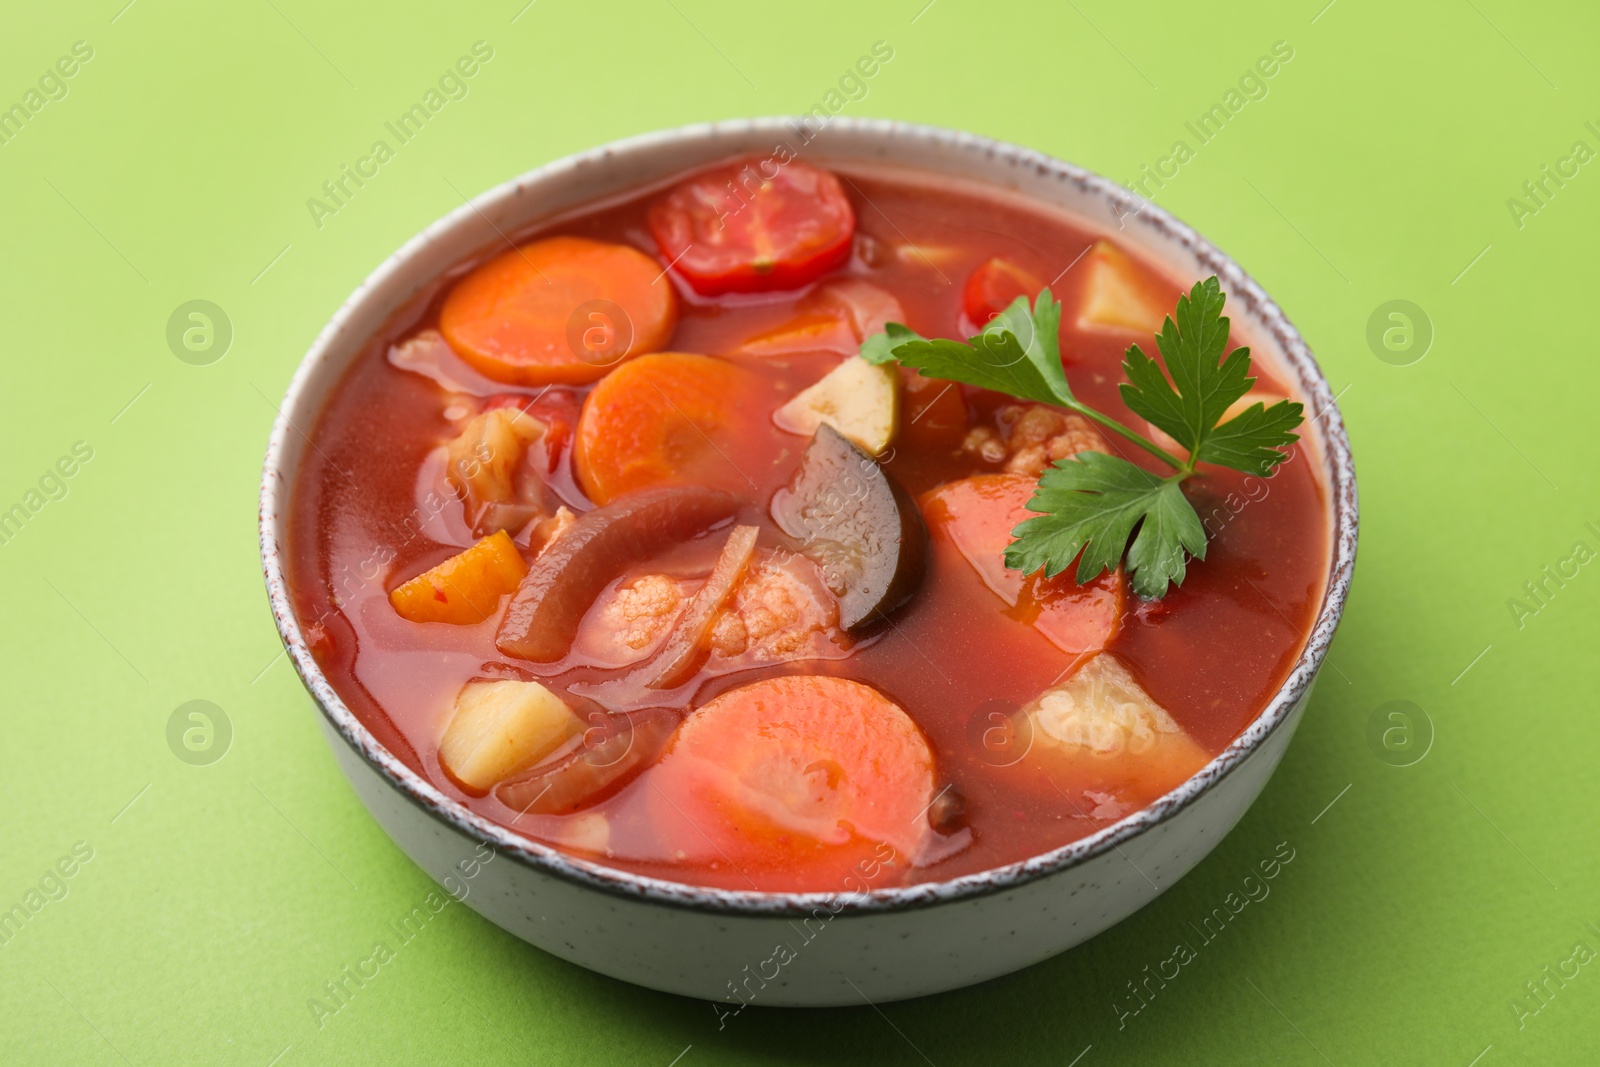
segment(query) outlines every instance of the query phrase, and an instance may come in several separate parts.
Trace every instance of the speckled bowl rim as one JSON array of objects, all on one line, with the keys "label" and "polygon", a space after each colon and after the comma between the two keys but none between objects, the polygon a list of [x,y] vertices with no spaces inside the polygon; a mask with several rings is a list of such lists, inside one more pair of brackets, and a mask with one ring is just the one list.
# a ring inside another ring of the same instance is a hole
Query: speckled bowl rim
[{"label": "speckled bowl rim", "polygon": [[334,347],[347,320],[395,270],[437,238],[533,184],[623,154],[648,151],[677,142],[791,133],[799,119],[775,117],[692,125],[628,138],[557,160],[494,187],[436,221],[405,244],[358,287],[319,334],[292,379],[272,431],[265,462],[259,512],[262,564],[273,615],[294,667],[328,722],[395,790],[447,826],[539,872],[623,898],[721,915],[794,917],[826,904],[841,913],[883,913],[948,904],[1009,890],[1069,870],[1175,817],[1238,767],[1288,720],[1313,683],[1343,612],[1356,556],[1358,512],[1353,458],[1334,395],[1301,336],[1261,287],[1237,264],[1168,212],[1101,176],[1028,148],[938,127],[870,119],[832,118],[827,129],[882,140],[889,164],[899,143],[928,142],[1053,177],[1115,205],[1118,212],[1182,248],[1220,277],[1237,319],[1239,309],[1280,346],[1321,430],[1334,525],[1330,568],[1323,604],[1292,671],[1258,718],[1199,772],[1156,802],[1089,836],[1025,860],[946,880],[858,893],[778,893],[698,887],[625,872],[573,856],[510,831],[449,798],[384,748],[338,696],[312,657],[290,603],[282,551],[274,534],[293,487],[283,477],[281,462],[291,434],[301,434],[289,415],[303,404],[315,368]]}]

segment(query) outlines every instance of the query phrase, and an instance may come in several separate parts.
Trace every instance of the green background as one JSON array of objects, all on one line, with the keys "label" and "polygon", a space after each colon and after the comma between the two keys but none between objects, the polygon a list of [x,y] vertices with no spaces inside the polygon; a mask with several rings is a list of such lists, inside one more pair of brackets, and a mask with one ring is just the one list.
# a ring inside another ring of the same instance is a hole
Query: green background
[{"label": "green background", "polygon": [[[1589,163],[1519,227],[1506,202],[1600,125],[1593,5],[1345,0],[1217,5],[806,2],[781,8],[699,0],[415,6],[262,0],[212,6],[159,0],[9,7],[0,39],[0,104],[10,104],[79,39],[95,54],[0,152],[2,319],[0,509],[20,501],[78,440],[94,454],[0,551],[6,731],[0,746],[0,908],[19,901],[80,840],[94,855],[0,952],[0,1060],[19,1063],[854,1063],[1394,1063],[1591,1063],[1600,1029],[1600,964],[1532,999],[1524,987],[1586,945],[1600,950],[1594,729],[1597,566],[1585,566],[1520,623],[1507,602],[1582,542],[1599,549],[1592,341],[1600,165]],[[539,953],[458,906],[446,910],[338,1015],[319,1029],[305,1003],[432,888],[370,820],[336,770],[271,625],[257,565],[257,472],[277,399],[315,333],[355,285],[403,240],[471,195],[537,164],[626,135],[707,119],[806,111],[879,39],[896,54],[844,114],[922,121],[1016,141],[1126,181],[1158,159],[1280,39],[1295,55],[1156,198],[1229,252],[1272,292],[1312,345],[1340,397],[1358,460],[1364,525],[1358,574],[1344,622],[1298,737],[1261,800],[1207,860],[1148,909],[1084,946],[1012,977],[924,1001],[822,1012],[750,1009],[720,1031],[708,1004],[632,988]],[[495,56],[427,128],[319,230],[304,203],[480,38]],[[1197,960],[1120,1030],[1113,1002],[1283,841],[1296,858]],[[168,315],[192,298],[217,302],[235,331],[225,358],[204,367],[179,361],[165,342]],[[233,726],[226,758],[202,767],[176,759],[165,732],[174,709],[195,698],[217,703]],[[1420,306],[1435,334],[1424,359],[1404,366],[1380,360],[1367,341],[1369,317],[1395,298]],[[1369,740],[1369,720],[1389,701],[1411,701],[1411,734]]]}]

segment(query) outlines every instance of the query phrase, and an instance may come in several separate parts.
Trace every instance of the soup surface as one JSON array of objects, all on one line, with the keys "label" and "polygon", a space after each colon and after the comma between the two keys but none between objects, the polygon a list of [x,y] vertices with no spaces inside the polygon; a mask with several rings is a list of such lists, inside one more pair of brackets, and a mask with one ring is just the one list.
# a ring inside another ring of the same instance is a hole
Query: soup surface
[{"label": "soup surface", "polygon": [[[1150,803],[1192,775],[1257,717],[1294,662],[1321,601],[1328,565],[1328,506],[1311,458],[1295,452],[1269,480],[1210,466],[1183,487],[1211,535],[1207,555],[1158,601],[1137,598],[1120,569],[1087,583],[1008,571],[1002,554],[1046,466],[1085,450],[1112,451],[1153,470],[1154,461],[1060,409],[861,360],[860,345],[893,321],[929,337],[967,338],[1015,299],[1049,287],[1062,304],[1061,359],[1075,393],[1102,412],[1147,429],[1118,396],[1123,350],[1150,340],[1193,279],[1170,278],[1104,233],[1024,203],[902,172],[766,164],[732,162],[523,232],[469,264],[440,264],[439,283],[376,335],[326,403],[293,488],[288,549],[291,595],[317,660],[341,697],[389,749],[450,796],[514,831],[609,866],[688,884],[759,890],[856,891],[951,877],[1025,859],[1089,834]],[[1292,396],[1258,365],[1251,399]]]}]

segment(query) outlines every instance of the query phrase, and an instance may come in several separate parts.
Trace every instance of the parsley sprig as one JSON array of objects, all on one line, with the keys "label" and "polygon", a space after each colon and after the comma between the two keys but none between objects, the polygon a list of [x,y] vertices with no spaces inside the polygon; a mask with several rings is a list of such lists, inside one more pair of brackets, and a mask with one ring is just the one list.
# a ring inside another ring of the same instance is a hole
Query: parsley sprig
[{"label": "parsley sprig", "polygon": [[1061,307],[1047,287],[1031,305],[1021,296],[968,342],[924,338],[896,322],[865,341],[860,354],[873,364],[896,360],[928,376],[957,381],[1072,410],[1161,460],[1172,472],[1162,477],[1113,454],[1089,451],[1056,462],[1042,474],[1028,509],[1040,513],[1018,525],[1006,550],[1006,566],[1028,574],[1041,569],[1052,578],[1078,559],[1075,580],[1082,585],[1125,560],[1136,594],[1155,599],[1185,578],[1188,557],[1205,559],[1207,534],[1181,486],[1209,463],[1268,478],[1283,461],[1302,421],[1302,404],[1285,400],[1268,407],[1259,402],[1224,422],[1227,410],[1253,387],[1248,348],[1227,349],[1230,323],[1221,313],[1226,299],[1215,276],[1194,285],[1156,335],[1160,364],[1134,343],[1125,352],[1120,393],[1128,409],[1168,434],[1187,453],[1182,459],[1145,435],[1076,398],[1065,375],[1058,347]]}]

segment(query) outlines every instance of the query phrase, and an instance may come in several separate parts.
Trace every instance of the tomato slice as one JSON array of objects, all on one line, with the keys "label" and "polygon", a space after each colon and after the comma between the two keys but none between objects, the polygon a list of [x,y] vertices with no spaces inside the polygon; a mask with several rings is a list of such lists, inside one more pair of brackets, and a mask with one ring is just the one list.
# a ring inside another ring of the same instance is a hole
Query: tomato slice
[{"label": "tomato slice", "polygon": [[1030,272],[1006,259],[995,257],[978,266],[968,278],[963,289],[963,311],[972,327],[981,329],[1020,296],[1026,296],[1031,302],[1045,284]]},{"label": "tomato slice", "polygon": [[762,170],[768,161],[730,163],[681,183],[651,206],[647,222],[664,258],[672,264],[671,268],[701,295],[793,289],[809,283],[849,259],[856,217],[837,177],[827,171],[792,161],[768,177]]},{"label": "tomato slice", "polygon": [[1039,572],[1026,576],[1005,566],[1004,552],[1018,523],[1035,515],[1026,506],[1038,485],[1034,477],[1018,474],[983,474],[947,483],[925,494],[921,502],[935,551],[954,546],[995,594],[1011,606],[1011,616],[1032,625],[1063,651],[1076,656],[1103,649],[1120,627],[1126,586],[1121,569],[1103,574],[1081,587],[1075,583],[1072,567],[1048,580]]}]

